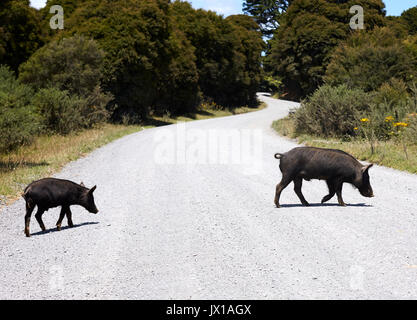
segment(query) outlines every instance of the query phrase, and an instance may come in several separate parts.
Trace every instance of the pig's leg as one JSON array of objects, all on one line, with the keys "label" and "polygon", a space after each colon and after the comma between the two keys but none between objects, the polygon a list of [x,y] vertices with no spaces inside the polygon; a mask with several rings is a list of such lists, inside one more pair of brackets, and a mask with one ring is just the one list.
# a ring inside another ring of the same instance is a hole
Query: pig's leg
[{"label": "pig's leg", "polygon": [[287,177],[283,176],[283,177],[280,183],[277,185],[276,190],[275,199],[274,201],[277,208],[279,208],[280,207],[279,202],[280,197],[281,193],[288,185],[292,180]]},{"label": "pig's leg", "polygon": [[68,207],[66,213],[68,224],[69,227],[73,227],[72,214],[71,209],[70,211],[70,207]]},{"label": "pig's leg", "polygon": [[31,215],[35,207],[35,205],[29,201],[26,201],[26,207],[25,224],[25,233],[26,237],[30,237],[30,233],[29,228],[30,223]]},{"label": "pig's leg", "polygon": [[64,206],[62,206],[59,218],[56,224],[58,232],[59,231],[61,230],[62,219],[63,220],[66,214],[67,210],[68,207]]},{"label": "pig's leg", "polygon": [[342,195],[342,189],[343,183],[342,181],[338,181],[336,184],[336,192],[338,199],[339,205],[342,206],[346,206],[346,205],[343,200]]},{"label": "pig's leg", "polygon": [[43,232],[44,231],[46,230],[46,229],[44,224],[42,220],[42,216],[45,211],[42,207],[41,209],[38,205],[38,210],[36,214],[35,213],[35,217],[39,224]]},{"label": "pig's leg", "polygon": [[309,206],[309,204],[305,199],[303,195],[301,190],[302,186],[302,178],[297,177],[297,178],[294,179],[294,190],[297,195],[299,198],[301,202],[304,206]]},{"label": "pig's leg", "polygon": [[335,182],[332,180],[326,180],[327,185],[329,190],[329,194],[324,197],[321,202],[322,204],[328,201],[335,195],[336,191],[335,186]]}]

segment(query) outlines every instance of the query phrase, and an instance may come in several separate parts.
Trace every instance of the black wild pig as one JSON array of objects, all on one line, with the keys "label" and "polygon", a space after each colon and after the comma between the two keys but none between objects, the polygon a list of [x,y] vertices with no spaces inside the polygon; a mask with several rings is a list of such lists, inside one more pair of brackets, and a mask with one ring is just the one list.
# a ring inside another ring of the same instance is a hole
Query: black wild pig
[{"label": "black wild pig", "polygon": [[45,231],[45,227],[42,218],[44,212],[51,208],[62,206],[59,218],[56,225],[58,230],[61,230],[61,224],[65,214],[67,217],[69,227],[73,227],[72,214],[70,210],[70,205],[80,205],[93,214],[99,213],[94,201],[93,193],[96,188],[96,186],[90,189],[86,188],[82,182],[80,185],[68,180],[65,180],[53,178],[46,178],[30,183],[25,189],[23,195],[22,195],[26,202],[25,229],[25,233],[27,237],[30,237],[29,227],[31,215],[36,205],[38,208],[35,217],[43,231]]},{"label": "black wild pig", "polygon": [[280,160],[280,169],[282,173],[282,181],[276,186],[275,205],[279,208],[280,206],[279,201],[282,190],[287,187],[290,182],[294,181],[294,190],[303,205],[308,206],[309,204],[305,199],[301,191],[302,183],[303,179],[309,181],[312,179],[326,180],[327,185],[330,193],[322,199],[321,203],[328,202],[336,193],[340,205],[345,206],[342,196],[342,187],[344,182],[349,183],[356,187],[363,196],[368,197],[374,197],[370,181],[368,170],[373,166],[372,164],[364,166],[351,155],[343,151],[339,150],[308,147],[297,147],[283,154],[279,153],[275,154],[275,158]]}]

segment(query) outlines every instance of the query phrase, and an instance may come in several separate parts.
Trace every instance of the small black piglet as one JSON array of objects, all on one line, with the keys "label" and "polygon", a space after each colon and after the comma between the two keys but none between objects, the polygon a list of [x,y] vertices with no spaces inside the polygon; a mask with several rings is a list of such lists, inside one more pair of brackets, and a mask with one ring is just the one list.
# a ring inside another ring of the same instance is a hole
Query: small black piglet
[{"label": "small black piglet", "polygon": [[61,224],[65,214],[67,217],[69,227],[73,227],[72,216],[70,209],[70,205],[80,205],[93,214],[99,213],[94,201],[93,193],[96,188],[96,186],[90,189],[86,188],[83,183],[79,184],[67,180],[52,178],[46,178],[30,183],[25,189],[23,195],[22,195],[26,202],[25,229],[25,233],[27,237],[30,237],[29,225],[30,225],[31,214],[36,206],[39,207],[35,216],[43,232],[45,230],[45,226],[42,220],[42,216],[44,212],[51,208],[61,206],[61,210],[59,218],[56,225],[58,230],[61,231]]}]

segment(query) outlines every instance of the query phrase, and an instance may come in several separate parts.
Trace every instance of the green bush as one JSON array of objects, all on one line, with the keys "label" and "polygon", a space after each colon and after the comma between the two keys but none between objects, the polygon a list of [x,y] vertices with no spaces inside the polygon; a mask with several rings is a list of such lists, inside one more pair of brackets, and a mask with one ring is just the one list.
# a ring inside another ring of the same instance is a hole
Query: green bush
[{"label": "green bush", "polygon": [[95,124],[108,120],[109,114],[105,109],[101,107],[107,100],[101,95],[98,86],[88,98],[79,97],[75,95],[71,95],[67,92],[54,87],[39,89],[33,100],[33,104],[37,113],[41,115],[42,125],[46,132],[64,134],[84,128],[92,127]]},{"label": "green bush", "polygon": [[372,32],[358,32],[341,45],[337,47],[333,54],[324,79],[326,83],[335,86],[342,84],[347,84],[353,88],[360,88],[368,92],[377,90],[385,83],[394,78],[400,79],[406,82],[412,81],[416,77],[417,71],[417,63],[415,58],[409,48],[405,45],[401,39],[396,38],[395,33],[391,30],[387,28],[377,28]]},{"label": "green bush", "polygon": [[33,95],[33,90],[29,87],[20,83],[15,77],[14,73],[7,66],[0,66],[0,152],[5,152],[10,151],[23,144],[30,143],[33,139],[34,135],[40,131],[38,119],[31,104],[31,99]]},{"label": "green bush", "polygon": [[375,93],[374,103],[378,104],[389,103],[389,104],[396,105],[401,103],[407,101],[408,95],[408,88],[405,82],[399,79],[393,78],[385,83],[381,85],[381,86]]},{"label": "green bush", "polygon": [[351,89],[347,86],[343,85],[336,87],[332,87],[328,85],[324,85],[317,90],[314,94],[304,101],[294,114],[296,130],[297,134],[306,133],[326,137],[341,137],[347,135],[353,135],[358,116],[369,111],[372,101],[372,96],[359,89]]},{"label": "green bush", "polygon": [[372,94],[373,98],[373,102],[368,111],[358,115],[356,122],[356,134],[370,141],[372,146],[378,140],[382,141],[392,139],[397,139],[401,138],[402,144],[406,140],[415,143],[417,135],[416,126],[417,128],[417,119],[416,115],[417,109],[417,90],[413,84],[411,90],[411,95],[408,94],[406,85],[401,81],[394,79],[389,82],[382,85],[380,89]]},{"label": "green bush", "polygon": [[106,108],[107,104],[112,99],[111,95],[102,92],[100,87],[101,69],[104,54],[95,41],[79,36],[75,36],[52,42],[38,50],[28,61],[21,66],[19,79],[23,82],[29,84],[38,91],[34,100],[35,107],[42,116],[42,122],[46,130],[63,134],[71,131],[90,127],[97,123],[106,121],[109,117],[109,113]]},{"label": "green bush", "polygon": [[36,89],[55,87],[61,90],[65,90],[72,94],[84,97],[88,96],[100,82],[101,74],[101,70],[104,54],[95,41],[79,36],[76,36],[51,42],[34,53],[29,60],[20,66],[19,71],[20,71],[19,78],[23,83],[29,84]]},{"label": "green bush", "polygon": [[42,115],[42,122],[44,130],[49,133],[58,133],[65,134],[75,130],[81,127],[82,121],[80,114],[81,101],[69,95],[67,91],[62,91],[59,89],[52,87],[48,88],[40,89],[33,99],[33,103],[36,109],[36,112]]}]

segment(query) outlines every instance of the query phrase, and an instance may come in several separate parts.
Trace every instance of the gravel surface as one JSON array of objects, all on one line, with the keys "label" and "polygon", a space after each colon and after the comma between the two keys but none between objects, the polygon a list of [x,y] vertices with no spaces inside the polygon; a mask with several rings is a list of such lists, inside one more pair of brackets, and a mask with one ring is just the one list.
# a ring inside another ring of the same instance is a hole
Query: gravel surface
[{"label": "gravel surface", "polygon": [[269,107],[257,112],[223,118],[204,120],[146,130],[115,141],[68,165],[56,176],[84,183],[88,188],[96,184],[95,199],[100,212],[94,215],[79,207],[72,207],[75,228],[67,228],[65,218],[62,231],[58,232],[54,228],[60,209],[51,209],[43,215],[48,232],[42,232],[33,215],[31,223],[31,239],[24,236],[24,200],[20,200],[0,211],[0,299],[352,299],[417,298],[417,176],[382,167],[375,166],[370,172],[375,198],[363,198],[357,190],[345,184],[343,195],[348,207],[338,207],[336,196],[326,205],[318,204],[327,191],[324,181],[304,182],[303,193],[313,207],[302,207],[291,185],[281,194],[281,209],[276,209],[273,202],[275,187],[281,176],[274,153],[287,151],[297,145],[293,142],[278,136],[270,127],[272,121],[283,116],[298,104],[259,96]]}]

